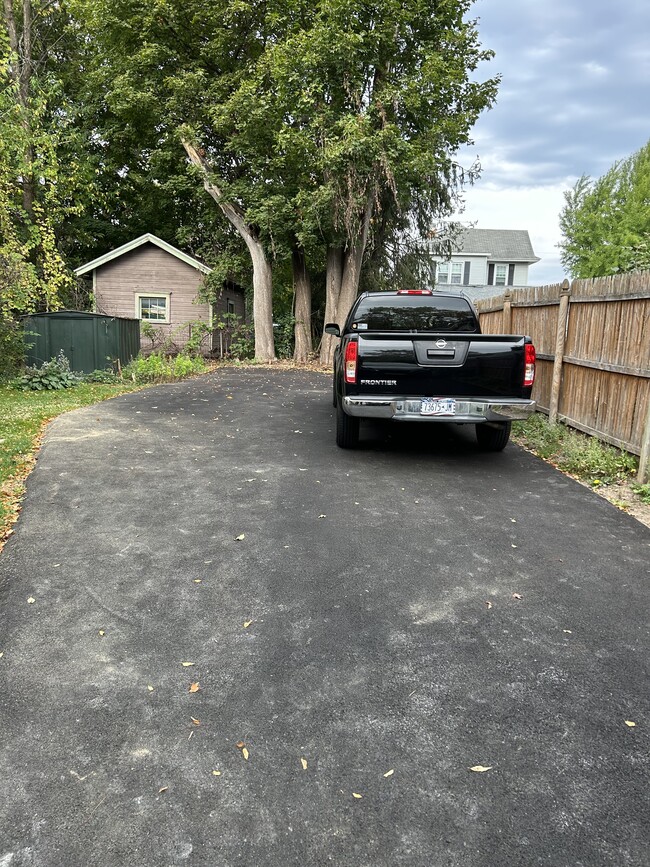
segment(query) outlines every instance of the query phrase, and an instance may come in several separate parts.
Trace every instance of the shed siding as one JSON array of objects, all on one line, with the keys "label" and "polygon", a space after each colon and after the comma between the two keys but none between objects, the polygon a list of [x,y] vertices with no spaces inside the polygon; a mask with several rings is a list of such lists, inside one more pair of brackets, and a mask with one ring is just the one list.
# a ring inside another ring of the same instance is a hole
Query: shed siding
[{"label": "shed siding", "polygon": [[[169,294],[169,323],[150,323],[166,336],[173,335],[173,341],[177,348],[183,348],[189,337],[189,327],[181,328],[184,323],[199,320],[209,323],[210,319],[210,304],[197,302],[197,296],[203,280],[203,274],[195,268],[156,246],[152,244],[145,244],[97,268],[94,273],[95,306],[97,311],[113,316],[138,317],[137,296],[144,294]],[[222,308],[226,313],[228,299],[235,302],[235,312],[243,317],[245,312],[243,294],[239,291],[225,288],[221,298],[215,306],[215,311]],[[143,340],[143,349],[147,348],[148,340]]]}]

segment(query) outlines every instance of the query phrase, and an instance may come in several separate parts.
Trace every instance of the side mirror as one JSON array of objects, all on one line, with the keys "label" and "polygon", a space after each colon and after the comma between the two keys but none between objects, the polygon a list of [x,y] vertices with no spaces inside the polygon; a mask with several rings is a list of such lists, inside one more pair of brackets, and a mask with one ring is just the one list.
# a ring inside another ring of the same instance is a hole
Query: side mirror
[{"label": "side mirror", "polygon": [[329,323],[325,325],[324,331],[327,333],[337,337],[341,337],[340,327],[335,323]]}]

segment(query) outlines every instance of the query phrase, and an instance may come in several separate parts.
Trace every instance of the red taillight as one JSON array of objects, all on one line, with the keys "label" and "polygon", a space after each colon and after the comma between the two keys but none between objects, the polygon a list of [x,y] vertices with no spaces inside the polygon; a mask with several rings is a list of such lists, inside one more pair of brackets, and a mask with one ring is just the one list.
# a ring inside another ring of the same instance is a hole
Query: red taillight
[{"label": "red taillight", "polygon": [[534,345],[529,343],[525,345],[525,365],[523,386],[527,387],[532,386],[535,379],[535,373],[536,353]]},{"label": "red taillight", "polygon": [[344,378],[346,383],[355,383],[356,381],[358,350],[358,344],[356,340],[352,340],[347,343],[345,350],[344,363]]}]

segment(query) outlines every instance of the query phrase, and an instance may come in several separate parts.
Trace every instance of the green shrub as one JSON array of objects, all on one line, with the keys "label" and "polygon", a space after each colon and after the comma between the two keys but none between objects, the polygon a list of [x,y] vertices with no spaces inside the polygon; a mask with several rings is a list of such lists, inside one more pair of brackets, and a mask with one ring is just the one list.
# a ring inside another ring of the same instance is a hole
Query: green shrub
[{"label": "green shrub", "polygon": [[0,377],[8,377],[18,373],[24,362],[25,351],[30,345],[26,339],[34,333],[25,331],[23,325],[18,321],[12,318],[0,317]]},{"label": "green shrub", "polygon": [[643,484],[633,484],[632,489],[640,498],[642,502],[646,504],[650,504],[650,483]]},{"label": "green shrub", "polygon": [[61,350],[56,357],[38,367],[27,367],[22,374],[13,380],[11,384],[13,388],[25,391],[59,390],[74,387],[80,383],[82,378],[78,375],[71,371],[68,359]]},{"label": "green shrub", "polygon": [[290,314],[283,314],[275,319],[274,324],[274,341],[277,357],[283,359],[292,358],[294,349],[295,339],[295,318]]},{"label": "green shrub", "polygon": [[119,382],[120,378],[112,369],[97,369],[90,373],[83,376],[83,381],[91,383],[110,384]]},{"label": "green shrub", "polygon": [[253,324],[241,323],[234,327],[231,335],[227,354],[230,358],[241,361],[253,359],[255,355],[255,338]]},{"label": "green shrub", "polygon": [[181,353],[175,356],[168,356],[161,352],[155,352],[145,356],[140,355],[126,366],[123,371],[123,375],[137,383],[152,383],[173,381],[194,374],[205,372],[208,368],[204,360],[199,357],[193,357],[185,353]]},{"label": "green shrub", "polygon": [[584,481],[589,481],[595,486],[625,478],[635,471],[638,462],[634,456],[602,442],[596,438],[576,431],[563,424],[549,425],[548,418],[537,412],[525,422],[516,422],[513,427],[513,435],[515,440],[560,469]]}]

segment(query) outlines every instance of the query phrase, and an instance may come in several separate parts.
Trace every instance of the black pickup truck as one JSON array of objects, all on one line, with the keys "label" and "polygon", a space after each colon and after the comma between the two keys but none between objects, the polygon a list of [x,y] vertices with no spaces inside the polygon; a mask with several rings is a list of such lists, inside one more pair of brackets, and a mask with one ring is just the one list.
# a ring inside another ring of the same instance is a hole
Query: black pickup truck
[{"label": "black pickup truck", "polygon": [[344,449],[358,446],[360,420],[364,418],[391,419],[397,421],[444,422],[475,424],[478,446],[486,451],[501,451],[509,441],[511,420],[525,418],[535,411],[535,403],[530,397],[535,375],[535,350],[530,338],[524,336],[481,334],[478,315],[468,298],[462,293],[423,290],[365,293],[354,304],[342,330],[335,324],[326,324],[325,331],[341,338],[334,355],[334,403],[337,412],[336,443]]}]

